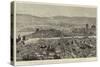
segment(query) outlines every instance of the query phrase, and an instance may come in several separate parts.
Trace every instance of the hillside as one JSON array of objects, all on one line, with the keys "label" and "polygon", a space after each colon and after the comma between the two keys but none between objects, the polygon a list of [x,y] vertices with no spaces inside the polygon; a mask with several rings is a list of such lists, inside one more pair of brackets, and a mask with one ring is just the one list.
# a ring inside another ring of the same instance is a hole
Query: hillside
[{"label": "hillside", "polygon": [[26,35],[27,40],[28,39],[33,38],[45,38],[58,37],[62,35],[64,35],[60,30],[50,29],[48,30],[43,30],[37,31],[31,34]]},{"label": "hillside", "polygon": [[62,31],[65,33],[68,32],[70,32],[71,28],[82,28],[86,25],[85,24],[93,25],[92,24],[96,25],[96,18],[94,17],[73,17],[59,16],[45,17],[41,17],[29,15],[17,14],[17,18],[16,16],[17,22],[16,20],[17,24],[17,33],[22,32],[20,33],[25,32],[34,32],[36,28],[39,28],[43,30],[54,29]]}]

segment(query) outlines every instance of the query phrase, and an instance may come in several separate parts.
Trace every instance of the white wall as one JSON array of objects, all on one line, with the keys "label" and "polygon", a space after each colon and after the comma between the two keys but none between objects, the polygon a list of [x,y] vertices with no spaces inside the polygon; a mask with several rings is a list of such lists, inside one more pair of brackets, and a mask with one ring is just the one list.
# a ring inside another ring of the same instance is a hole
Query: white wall
[{"label": "white wall", "polygon": [[[9,61],[10,57],[10,4],[11,0],[0,0],[0,67],[12,67],[10,64],[10,59]],[[60,3],[69,4],[73,4],[88,5],[98,5],[100,2],[100,0],[31,0],[34,2],[41,2],[56,3]],[[74,63],[59,64],[44,65],[35,65],[35,67],[41,67],[39,66],[44,67],[86,67],[84,66],[89,67],[99,67],[100,61],[95,61],[93,62],[88,62]],[[100,33],[99,35],[100,30],[99,25],[100,27],[99,19],[100,13],[98,13],[98,24],[97,22],[98,28],[98,38],[97,36],[98,39],[98,59],[100,59],[100,48],[99,50],[100,46],[99,45],[100,44],[99,40],[100,42],[99,36],[100,38]],[[100,12],[100,9],[98,9],[98,12]],[[30,0],[25,0],[28,1]],[[29,67],[31,66],[26,66]]]}]

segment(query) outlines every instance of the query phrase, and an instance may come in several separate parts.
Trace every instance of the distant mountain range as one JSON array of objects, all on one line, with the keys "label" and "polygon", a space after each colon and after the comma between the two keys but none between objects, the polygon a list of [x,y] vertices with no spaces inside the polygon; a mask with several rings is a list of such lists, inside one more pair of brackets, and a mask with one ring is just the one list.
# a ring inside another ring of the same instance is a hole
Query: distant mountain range
[{"label": "distant mountain range", "polygon": [[[39,21],[38,22],[38,23],[36,22],[37,25],[39,23],[40,20],[40,24],[43,24],[54,23],[52,24],[57,23],[68,23],[72,24],[70,23],[76,24],[81,23],[79,24],[86,24],[87,23],[92,24],[96,24],[96,17],[72,17],[62,16],[58,16],[44,17],[35,16],[29,15],[19,14],[15,15],[18,17],[15,19],[19,19],[17,21],[17,23],[21,23],[19,24],[24,23],[32,23],[30,24],[34,23],[35,25],[35,21]],[[44,21],[49,21],[47,22],[42,22]],[[55,22],[51,22],[51,21],[55,21]],[[22,21],[24,22],[21,22]],[[56,21],[57,21],[58,22],[56,22]],[[83,23],[83,22],[84,22],[85,23]]]},{"label": "distant mountain range", "polygon": [[[69,16],[58,16],[60,15],[56,16],[44,17],[40,16],[36,16],[25,14],[15,14],[18,16],[30,16],[36,18],[41,18],[46,19],[51,17],[56,19],[60,18],[64,19],[65,18],[80,18],[78,16],[74,17],[76,16],[71,17]],[[84,16],[80,17],[81,18],[97,18],[95,17],[82,17]]]},{"label": "distant mountain range", "polygon": [[93,24],[96,25],[96,17],[72,17],[62,16],[58,16],[44,17],[35,16],[23,14],[17,14],[16,17],[17,27],[17,31],[23,31],[21,32],[26,31],[34,31],[34,28],[41,27],[39,28],[43,29],[41,28],[46,29],[50,28],[49,29],[51,28],[64,29],[65,29],[73,27],[84,27],[86,23],[87,24],[91,24],[89,25]]}]

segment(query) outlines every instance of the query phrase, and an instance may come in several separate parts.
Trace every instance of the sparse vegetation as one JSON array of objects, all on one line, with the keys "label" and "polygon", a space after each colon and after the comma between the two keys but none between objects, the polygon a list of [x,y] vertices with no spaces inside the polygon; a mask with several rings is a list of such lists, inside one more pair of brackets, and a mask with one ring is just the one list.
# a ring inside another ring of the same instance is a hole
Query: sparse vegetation
[{"label": "sparse vegetation", "polygon": [[54,59],[69,58],[82,58],[91,57],[95,57],[96,55],[96,39],[94,38],[62,38],[64,39],[60,38],[61,39],[57,38],[59,39],[40,39],[36,42],[38,43],[32,43],[31,41],[31,44],[27,44],[23,45],[23,43],[17,44],[17,58],[18,56],[17,60],[39,60]]},{"label": "sparse vegetation", "polygon": [[[94,17],[67,17],[63,16],[45,17],[40,17],[28,15],[17,15],[17,19],[20,19],[17,22],[17,32],[16,36],[18,36],[18,38],[16,38],[17,45],[16,46],[17,52],[16,50],[17,56],[17,61],[21,61],[26,60],[24,61],[33,60],[46,60],[57,59],[74,58],[83,58],[92,57],[96,57],[96,24],[96,18]],[[21,34],[20,35],[20,36],[17,35]],[[19,23],[20,22],[22,23]]]}]

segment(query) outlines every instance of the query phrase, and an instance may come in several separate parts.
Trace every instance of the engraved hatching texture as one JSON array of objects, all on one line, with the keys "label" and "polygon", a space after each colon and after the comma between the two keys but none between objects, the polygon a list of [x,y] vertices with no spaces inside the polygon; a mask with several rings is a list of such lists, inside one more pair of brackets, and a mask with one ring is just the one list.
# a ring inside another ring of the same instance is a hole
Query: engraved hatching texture
[{"label": "engraved hatching texture", "polygon": [[86,17],[82,16],[81,18],[80,16],[74,17],[76,16],[72,17],[59,15],[59,14],[55,16],[38,16],[27,14],[16,14],[16,33],[16,52],[17,61],[21,61],[36,60],[43,60],[60,59],[77,58],[81,58],[96,57],[96,17]]}]

